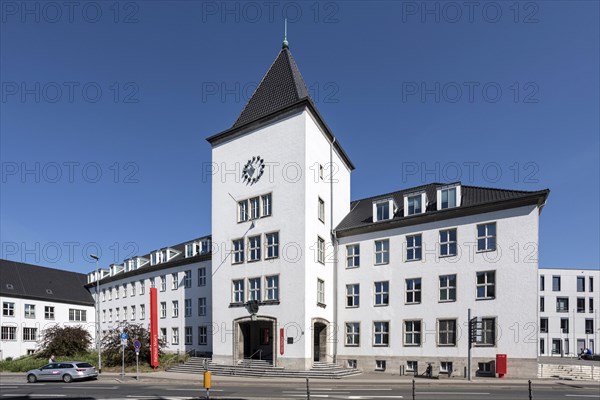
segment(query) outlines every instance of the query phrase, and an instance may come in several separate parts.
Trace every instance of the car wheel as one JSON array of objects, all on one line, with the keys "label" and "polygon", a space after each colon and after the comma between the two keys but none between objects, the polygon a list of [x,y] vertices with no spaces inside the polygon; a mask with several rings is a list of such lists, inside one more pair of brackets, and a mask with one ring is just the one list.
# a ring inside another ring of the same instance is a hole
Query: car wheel
[{"label": "car wheel", "polygon": [[27,377],[27,381],[30,383],[35,383],[37,381],[37,377],[33,374],[29,374]]},{"label": "car wheel", "polygon": [[66,374],[64,375],[63,376],[63,380],[65,383],[69,383],[72,382],[73,379],[71,375],[67,374]]}]

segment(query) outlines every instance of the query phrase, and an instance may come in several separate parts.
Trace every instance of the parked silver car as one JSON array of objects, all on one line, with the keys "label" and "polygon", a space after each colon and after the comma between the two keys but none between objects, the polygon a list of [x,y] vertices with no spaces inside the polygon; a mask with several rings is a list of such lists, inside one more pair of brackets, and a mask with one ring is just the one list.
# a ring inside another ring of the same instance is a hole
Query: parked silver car
[{"label": "parked silver car", "polygon": [[28,383],[34,383],[40,380],[61,380],[67,383],[74,381],[72,380],[93,379],[97,379],[98,373],[95,367],[86,362],[78,361],[67,361],[63,362],[56,362],[48,364],[38,369],[31,370],[26,373]]}]

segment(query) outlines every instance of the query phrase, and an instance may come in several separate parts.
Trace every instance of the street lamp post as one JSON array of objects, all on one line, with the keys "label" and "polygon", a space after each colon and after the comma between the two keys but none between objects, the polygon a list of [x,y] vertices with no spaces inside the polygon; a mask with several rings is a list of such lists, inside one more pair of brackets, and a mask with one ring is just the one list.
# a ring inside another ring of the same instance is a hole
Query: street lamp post
[{"label": "street lamp post", "polygon": [[96,264],[96,299],[95,303],[96,307],[96,347],[98,355],[98,370],[100,374],[102,369],[101,364],[101,352],[100,329],[100,305],[99,298],[100,300],[99,286],[100,276],[98,266],[99,258],[97,255],[91,254],[90,257],[95,260]]}]

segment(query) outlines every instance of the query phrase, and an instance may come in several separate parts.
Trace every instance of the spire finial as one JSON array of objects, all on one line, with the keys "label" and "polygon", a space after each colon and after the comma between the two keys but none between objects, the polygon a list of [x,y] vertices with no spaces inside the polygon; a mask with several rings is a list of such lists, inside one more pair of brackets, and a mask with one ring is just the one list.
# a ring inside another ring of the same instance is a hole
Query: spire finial
[{"label": "spire finial", "polygon": [[287,39],[287,18],[285,18],[284,23],[284,41],[283,39],[282,49],[288,49],[289,47]]}]

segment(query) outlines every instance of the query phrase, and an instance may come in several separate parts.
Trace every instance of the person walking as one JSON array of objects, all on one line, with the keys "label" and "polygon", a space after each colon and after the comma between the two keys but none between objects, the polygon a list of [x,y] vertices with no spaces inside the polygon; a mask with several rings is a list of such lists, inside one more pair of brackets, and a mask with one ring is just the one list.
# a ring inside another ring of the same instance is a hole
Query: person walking
[{"label": "person walking", "polygon": [[51,357],[50,357],[48,362],[51,363],[52,363],[56,362],[55,355],[51,355]]}]

